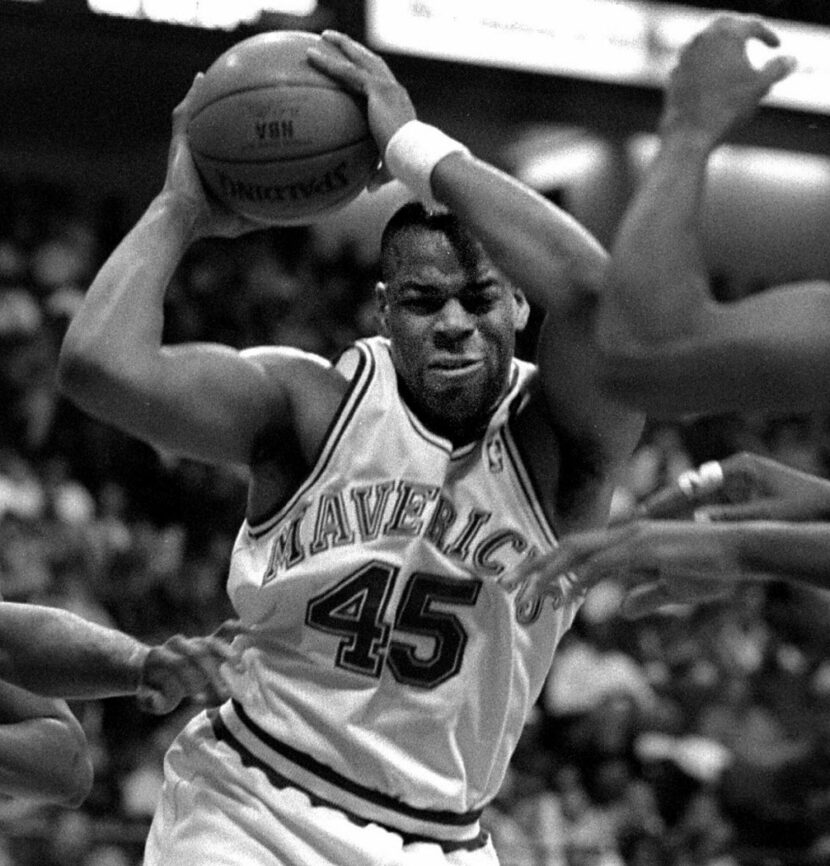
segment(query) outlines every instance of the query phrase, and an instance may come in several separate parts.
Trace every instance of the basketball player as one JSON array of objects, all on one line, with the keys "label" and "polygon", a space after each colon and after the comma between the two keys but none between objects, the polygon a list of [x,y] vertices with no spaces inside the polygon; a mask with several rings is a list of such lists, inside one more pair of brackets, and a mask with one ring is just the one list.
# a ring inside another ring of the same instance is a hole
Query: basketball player
[{"label": "basketball player", "polygon": [[[641,431],[641,417],[606,398],[593,378],[592,319],[608,256],[584,229],[542,197],[471,156],[459,143],[417,120],[409,97],[380,58],[341,34],[325,35],[343,56],[330,62],[311,55],[316,65],[365,96],[374,137],[390,171],[423,198],[436,198],[452,212],[429,213],[416,201],[393,216],[382,237],[378,303],[383,335],[360,341],[335,363],[283,346],[238,351],[218,345],[162,345],[163,301],[167,285],[190,242],[202,237],[256,229],[206,197],[190,157],[185,133],[191,96],[175,110],[167,177],[163,190],[102,268],[66,334],[59,367],[63,391],[90,413],[164,449],[205,461],[246,465],[251,472],[247,511],[230,562],[229,593],[250,633],[238,639],[243,655],[231,702],[192,721],[167,754],[165,791],[149,834],[144,863],[182,866],[464,864],[496,864],[496,854],[478,819],[498,790],[524,723],[543,685],[557,642],[575,617],[577,600],[555,612],[546,604],[519,611],[497,582],[498,575],[555,544],[558,534],[605,523],[612,491]],[[515,338],[528,317],[527,297],[548,311],[535,365],[514,359]]]},{"label": "basketball player", "polygon": [[62,698],[86,699],[135,694],[143,710],[158,713],[171,712],[186,695],[198,695],[213,703],[228,697],[221,665],[236,658],[226,640],[241,631],[236,624],[228,624],[214,636],[191,638],[174,635],[161,645],[150,647],[117,630],[100,626],[63,609],[0,601],[0,794],[23,797],[70,806],[79,806],[90,790],[94,778],[83,729]]},{"label": "basketball player", "polygon": [[[830,401],[830,344],[830,283],[819,281],[783,286],[726,305],[713,301],[699,242],[698,221],[709,157],[729,131],[752,114],[762,97],[794,68],[793,58],[778,55],[757,69],[745,54],[748,40],[756,39],[773,48],[779,45],[778,36],[756,17],[720,16],[684,47],[666,88],[658,153],[624,218],[612,252],[611,283],[598,318],[607,387],[644,410],[663,418],[697,412],[825,409]],[[828,482],[755,455],[742,454],[706,467],[719,476],[715,485],[700,484],[699,470],[686,479],[685,496],[663,491],[677,505],[706,505],[711,495],[742,480],[740,497],[726,491],[728,503],[697,511],[704,522],[688,523],[643,518],[629,528],[569,539],[567,548],[514,576],[508,587],[524,582],[522,597],[526,602],[557,583],[560,568],[580,567],[580,591],[620,569],[630,568],[627,583],[641,587],[629,608],[642,613],[694,589],[694,575],[711,579],[714,572],[730,580],[772,577],[830,588],[825,566],[830,558],[830,526],[827,522]]]}]

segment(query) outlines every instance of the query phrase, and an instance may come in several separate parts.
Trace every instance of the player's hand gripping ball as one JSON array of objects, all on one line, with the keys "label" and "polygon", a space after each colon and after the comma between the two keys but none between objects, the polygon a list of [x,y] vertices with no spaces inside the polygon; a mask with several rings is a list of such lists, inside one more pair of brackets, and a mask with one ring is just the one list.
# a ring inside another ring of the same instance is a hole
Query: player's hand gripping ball
[{"label": "player's hand gripping ball", "polygon": [[368,127],[365,107],[357,98],[308,64],[305,53],[310,46],[334,53],[337,49],[312,32],[279,31],[259,34],[240,42],[224,53],[207,69],[197,88],[188,128],[191,152],[202,179],[211,192],[235,212],[269,225],[294,225],[311,223],[339,209],[358,195],[376,169],[380,157]]}]

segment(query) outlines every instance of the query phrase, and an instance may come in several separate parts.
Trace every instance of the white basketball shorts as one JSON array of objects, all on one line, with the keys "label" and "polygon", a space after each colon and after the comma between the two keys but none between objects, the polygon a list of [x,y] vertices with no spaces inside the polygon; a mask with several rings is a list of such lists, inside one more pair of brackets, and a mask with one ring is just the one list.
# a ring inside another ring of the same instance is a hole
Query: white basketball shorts
[{"label": "white basketball shorts", "polygon": [[474,850],[457,849],[446,852],[437,842],[408,842],[393,830],[371,823],[362,826],[334,807],[313,804],[305,793],[294,787],[276,787],[259,768],[245,766],[237,752],[215,736],[207,713],[197,715],[174,741],[165,758],[165,783],[147,840],[144,866],[329,866],[498,866],[498,859],[490,839]]}]

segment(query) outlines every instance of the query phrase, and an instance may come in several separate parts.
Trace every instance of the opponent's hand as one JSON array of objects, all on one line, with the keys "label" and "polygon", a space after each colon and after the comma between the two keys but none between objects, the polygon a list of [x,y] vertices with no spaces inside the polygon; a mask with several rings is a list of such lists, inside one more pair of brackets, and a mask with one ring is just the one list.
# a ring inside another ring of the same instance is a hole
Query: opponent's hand
[{"label": "opponent's hand", "polygon": [[[361,44],[342,33],[328,29],[321,34],[325,41],[336,49],[336,53],[310,48],[307,55],[310,64],[339,83],[348,90],[366,99],[369,126],[382,158],[389,141],[396,131],[408,121],[415,119],[416,113],[408,92],[397,80],[383,59]],[[382,167],[380,172],[369,184],[370,189],[376,188],[392,178]]]},{"label": "opponent's hand", "polygon": [[693,508],[695,520],[725,521],[756,520],[820,521],[830,519],[830,481],[792,468],[772,459],[749,452],[741,452],[716,462],[712,462],[683,474],[676,484],[670,485],[650,497],[643,506],[643,517],[663,516],[656,513],[674,501],[679,509],[669,511],[666,516],[684,516]]},{"label": "opponent's hand", "polygon": [[238,652],[231,644],[234,638],[246,631],[239,621],[230,620],[222,624],[212,635],[188,638],[181,635],[174,635],[160,645],[151,647],[144,657],[138,689],[136,695],[139,706],[143,711],[155,714],[164,714],[173,711],[185,697],[192,697],[207,704],[218,704],[229,698],[231,692],[222,666],[235,664],[238,660]]},{"label": "opponent's hand", "polygon": [[773,57],[760,68],[753,67],[746,53],[747,41],[755,39],[774,49],[780,45],[779,37],[759,17],[724,15],[716,19],[683,48],[666,88],[663,117],[661,127],[663,132],[676,128],[693,131],[708,138],[713,146],[734,126],[750,115],[773,85],[791,73],[796,65],[794,58],[784,55]]},{"label": "opponent's hand", "polygon": [[174,199],[180,206],[184,206],[192,216],[194,239],[206,237],[236,237],[249,232],[263,229],[265,225],[234,213],[207,191],[203,185],[191,153],[187,133],[188,124],[192,111],[192,106],[204,73],[198,73],[185,97],[173,110],[171,140],[168,153],[167,170],[162,196]]},{"label": "opponent's hand", "polygon": [[525,563],[520,569],[500,581],[505,590],[518,590],[517,607],[548,596],[555,609],[583,595],[602,580],[614,579],[626,593],[621,610],[628,617],[641,616],[667,605],[698,603],[726,598],[731,595],[738,582],[767,576],[748,572],[739,562],[734,527],[685,521],[655,521],[641,520],[622,527],[576,533],[565,538],[556,551]]}]

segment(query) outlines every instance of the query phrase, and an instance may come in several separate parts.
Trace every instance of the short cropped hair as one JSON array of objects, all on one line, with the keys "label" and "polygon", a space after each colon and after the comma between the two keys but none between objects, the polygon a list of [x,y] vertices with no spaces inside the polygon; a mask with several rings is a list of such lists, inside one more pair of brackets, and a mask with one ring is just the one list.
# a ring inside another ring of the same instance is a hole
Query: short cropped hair
[{"label": "short cropped hair", "polygon": [[444,210],[429,210],[420,201],[410,201],[398,209],[388,221],[382,233],[380,245],[380,270],[382,282],[389,282],[394,276],[400,260],[396,245],[397,239],[410,231],[436,232],[444,235],[458,252],[462,260],[476,260],[482,255],[480,246],[454,213]]}]

